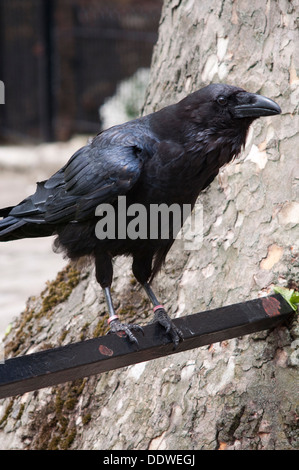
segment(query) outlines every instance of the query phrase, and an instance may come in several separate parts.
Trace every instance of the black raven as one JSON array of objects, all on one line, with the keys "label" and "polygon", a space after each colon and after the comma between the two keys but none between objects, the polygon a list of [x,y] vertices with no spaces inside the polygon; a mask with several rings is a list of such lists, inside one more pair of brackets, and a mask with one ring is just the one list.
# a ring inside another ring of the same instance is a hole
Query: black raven
[{"label": "black raven", "polygon": [[117,211],[118,196],[125,196],[127,206],[138,203],[149,209],[152,204],[178,204],[181,208],[185,203],[193,207],[200,192],[212,182],[221,167],[238,155],[245,143],[249,126],[258,117],[280,114],[281,108],[269,98],[248,92],[238,87],[221,84],[211,84],[189,95],[176,104],[170,105],[156,112],[100,132],[90,143],[78,150],[62,168],[47,180],[37,183],[36,192],[17,205],[0,210],[0,242],[28,237],[39,237],[57,235],[56,241],[71,260],[87,255],[95,257],[96,278],[105,293],[109,314],[110,332],[124,331],[131,341],[138,342],[132,332],[141,329],[138,325],[121,323],[114,310],[110,289],[113,275],[112,258],[118,255],[132,255],[132,271],[137,280],[144,288],[154,307],[154,317],[166,330],[175,345],[182,339],[182,334],[174,325],[150,287],[150,282],[160,269],[174,241],[175,231],[169,233],[168,237],[162,237],[160,228],[158,237],[131,237],[127,235],[106,237],[96,236],[96,226],[99,219],[95,212],[100,204],[109,204]]}]

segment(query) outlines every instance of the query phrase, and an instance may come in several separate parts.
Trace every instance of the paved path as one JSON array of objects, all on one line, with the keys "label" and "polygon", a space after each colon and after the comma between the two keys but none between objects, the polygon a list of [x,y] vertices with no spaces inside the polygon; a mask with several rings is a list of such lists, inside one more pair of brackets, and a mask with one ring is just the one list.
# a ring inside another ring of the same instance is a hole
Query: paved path
[{"label": "paved path", "polygon": [[[24,309],[29,296],[38,295],[44,287],[47,280],[55,279],[57,273],[66,263],[62,256],[52,251],[53,238],[41,238],[37,239],[20,240],[6,243],[0,243],[0,338],[12,319]],[[86,138],[77,137],[68,143],[46,144],[35,146],[0,146],[0,207],[16,204],[35,190],[35,182],[47,178],[63,165],[78,148],[86,143]]]}]

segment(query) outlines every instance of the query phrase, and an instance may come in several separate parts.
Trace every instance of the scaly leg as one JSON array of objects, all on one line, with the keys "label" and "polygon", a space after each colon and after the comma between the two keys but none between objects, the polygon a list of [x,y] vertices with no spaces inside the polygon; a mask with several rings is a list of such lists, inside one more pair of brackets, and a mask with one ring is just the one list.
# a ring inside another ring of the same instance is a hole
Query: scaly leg
[{"label": "scaly leg", "polygon": [[177,347],[179,343],[183,338],[182,332],[176,327],[155,295],[148,282],[151,275],[152,270],[152,266],[153,254],[148,249],[147,253],[143,252],[134,255],[132,268],[134,275],[139,283],[142,285],[154,308],[154,321],[158,322],[161,326],[165,328],[166,332],[170,336],[175,348]]},{"label": "scaly leg", "polygon": [[179,343],[183,338],[183,334],[174,324],[171,319],[167,314],[164,308],[160,303],[156,297],[153,291],[148,283],[143,283],[143,287],[154,307],[154,321],[158,322],[161,326],[165,328],[167,334],[169,334],[174,345],[174,349],[176,349]]},{"label": "scaly leg", "polygon": [[131,342],[138,344],[138,342],[131,330],[135,331],[139,331],[143,332],[143,328],[138,325],[121,323],[115,311],[111,295],[111,287],[113,275],[113,269],[111,256],[107,253],[103,252],[98,252],[95,257],[96,275],[97,282],[100,284],[104,291],[105,296],[108,309],[109,316],[108,323],[110,328],[110,332],[125,332]]},{"label": "scaly leg", "polygon": [[109,333],[111,332],[115,333],[120,332],[125,332],[131,342],[138,344],[138,340],[136,338],[133,334],[131,330],[135,331],[139,331],[143,332],[142,327],[136,324],[129,324],[121,323],[118,316],[116,314],[113,306],[111,294],[110,287],[105,287],[104,292],[108,309],[109,316],[108,323],[110,327]]}]

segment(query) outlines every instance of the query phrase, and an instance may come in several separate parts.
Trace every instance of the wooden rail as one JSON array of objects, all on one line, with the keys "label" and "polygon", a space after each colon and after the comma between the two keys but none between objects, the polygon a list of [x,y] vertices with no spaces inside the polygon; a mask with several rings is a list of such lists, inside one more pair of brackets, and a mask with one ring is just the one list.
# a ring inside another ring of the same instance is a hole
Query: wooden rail
[{"label": "wooden rail", "polygon": [[23,393],[93,375],[107,371],[177,353],[190,349],[272,328],[283,322],[290,319],[294,311],[281,295],[274,295],[207,311],[175,319],[174,323],[183,331],[184,339],[175,350],[169,339],[164,333],[163,328],[156,324],[151,324],[144,327],[144,336],[140,333],[136,333],[139,343],[138,347],[130,342],[125,338],[112,334],[35,353],[9,359],[0,364],[0,398],[18,395]]}]

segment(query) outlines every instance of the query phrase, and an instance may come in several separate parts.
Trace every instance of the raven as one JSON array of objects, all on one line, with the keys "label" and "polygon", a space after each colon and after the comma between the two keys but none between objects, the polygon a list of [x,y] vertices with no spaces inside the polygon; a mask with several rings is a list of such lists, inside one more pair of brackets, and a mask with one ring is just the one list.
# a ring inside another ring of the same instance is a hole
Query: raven
[{"label": "raven", "polygon": [[152,204],[178,204],[181,208],[185,203],[193,207],[200,192],[212,182],[221,167],[238,155],[244,145],[250,124],[257,118],[281,113],[280,107],[272,100],[257,94],[247,92],[241,88],[224,84],[211,84],[189,95],[177,103],[150,114],[100,132],[93,140],[77,151],[63,167],[47,180],[37,183],[36,192],[15,206],[0,209],[0,242],[29,237],[39,237],[57,235],[56,241],[70,259],[77,259],[88,254],[94,258],[96,279],[104,291],[109,314],[110,332],[124,331],[131,342],[138,342],[133,332],[143,329],[138,325],[121,323],[114,309],[110,290],[113,276],[112,258],[119,255],[132,255],[132,270],[135,277],[145,290],[154,308],[154,320],[165,328],[176,348],[183,334],[176,328],[150,286],[151,281],[160,269],[173,243],[177,232],[173,229],[166,238],[161,235],[161,226],[158,237],[131,237],[127,235],[119,237],[99,237],[96,233],[98,205],[109,204],[117,211],[117,201],[120,196],[126,197],[127,205],[141,204],[148,210]]}]

